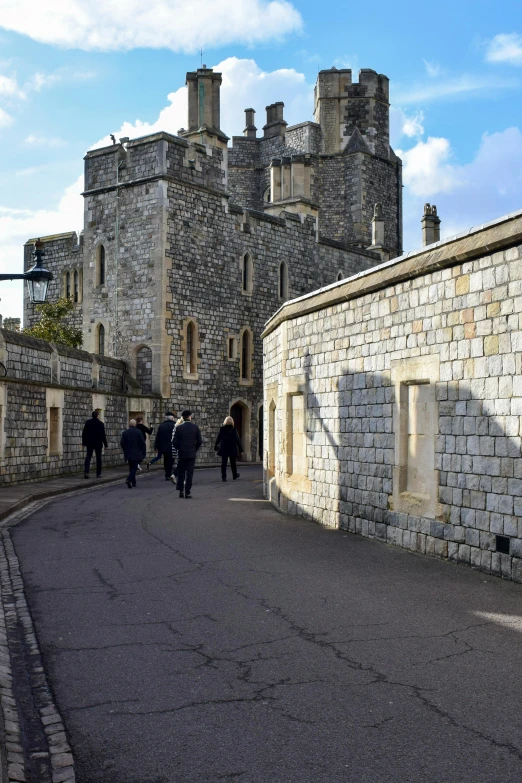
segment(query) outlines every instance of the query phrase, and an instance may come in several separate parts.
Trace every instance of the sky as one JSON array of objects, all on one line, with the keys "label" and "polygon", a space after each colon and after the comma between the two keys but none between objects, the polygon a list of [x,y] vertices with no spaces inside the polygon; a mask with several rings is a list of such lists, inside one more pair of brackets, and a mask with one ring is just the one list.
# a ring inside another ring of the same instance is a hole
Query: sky
[{"label": "sky", "polygon": [[[425,201],[437,204],[443,239],[522,207],[522,18],[520,0],[440,0],[433,2],[374,0],[372,4],[342,0],[320,3],[312,0],[125,0],[0,0],[0,273],[22,271],[24,241],[32,237],[82,229],[83,156],[88,149],[108,143],[109,135],[136,137],[158,129],[174,133],[187,124],[185,73],[203,63],[222,72],[222,129],[230,136],[243,134],[245,107],[257,109],[257,128],[262,129],[265,105],[283,100],[288,124],[313,119],[313,89],[318,70],[334,66],[354,69],[371,68],[390,77],[392,145],[404,162],[404,251],[414,250],[421,245],[420,221]],[[19,318],[22,308],[21,283],[0,283],[0,314]]]}]

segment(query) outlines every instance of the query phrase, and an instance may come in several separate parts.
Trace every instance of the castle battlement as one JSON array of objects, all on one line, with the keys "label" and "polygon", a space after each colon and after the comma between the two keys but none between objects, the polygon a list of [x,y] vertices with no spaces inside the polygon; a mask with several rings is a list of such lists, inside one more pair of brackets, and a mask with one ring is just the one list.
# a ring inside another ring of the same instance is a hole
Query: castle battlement
[{"label": "castle battlement", "polygon": [[139,182],[152,181],[168,177],[179,178],[198,186],[205,186],[215,189],[224,190],[226,178],[223,149],[202,143],[191,143],[184,138],[163,132],[160,132],[88,152],[85,157],[85,196],[104,190],[108,191],[135,185]]}]

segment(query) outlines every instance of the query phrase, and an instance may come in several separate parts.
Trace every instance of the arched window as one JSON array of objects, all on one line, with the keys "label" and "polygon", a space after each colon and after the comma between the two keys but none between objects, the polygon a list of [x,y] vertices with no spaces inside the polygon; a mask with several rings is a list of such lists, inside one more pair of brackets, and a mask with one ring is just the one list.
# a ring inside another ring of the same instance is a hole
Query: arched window
[{"label": "arched window", "polygon": [[252,376],[252,334],[248,328],[245,328],[242,333],[241,338],[241,358],[240,379],[244,382],[251,382]]},{"label": "arched window", "polygon": [[342,272],[339,272],[337,276],[337,281],[342,281],[340,280],[344,279],[344,276]]},{"label": "arched window", "polygon": [[105,355],[105,328],[101,323],[98,327],[97,342],[97,353],[100,355]]},{"label": "arched window", "polygon": [[241,270],[242,276],[242,292],[248,294],[252,293],[253,287],[253,264],[251,256],[247,253],[245,253],[242,260]]},{"label": "arched window", "polygon": [[69,299],[71,296],[71,277],[70,272],[66,272],[65,279],[65,297]]},{"label": "arched window", "polygon": [[265,190],[263,195],[263,199],[264,203],[270,203],[271,201],[271,189],[269,185]]},{"label": "arched window", "polygon": [[98,248],[97,279],[97,285],[101,286],[105,285],[106,281],[106,266],[105,249],[102,243]]},{"label": "arched window", "polygon": [[198,354],[199,342],[197,322],[193,319],[189,318],[184,321],[183,329],[182,333],[183,337],[183,373],[184,377],[195,381],[198,377]]},{"label": "arched window", "polygon": [[195,328],[193,323],[189,322],[187,326],[186,351],[186,372],[190,374],[196,373],[195,372],[194,349],[195,345]]},{"label": "arched window", "polygon": [[73,301],[76,303],[80,302],[79,301],[79,274],[78,270],[75,270],[73,274]]},{"label": "arched window", "polygon": [[278,293],[280,299],[288,299],[288,268],[286,262],[282,261],[280,265],[279,270],[279,295]]}]

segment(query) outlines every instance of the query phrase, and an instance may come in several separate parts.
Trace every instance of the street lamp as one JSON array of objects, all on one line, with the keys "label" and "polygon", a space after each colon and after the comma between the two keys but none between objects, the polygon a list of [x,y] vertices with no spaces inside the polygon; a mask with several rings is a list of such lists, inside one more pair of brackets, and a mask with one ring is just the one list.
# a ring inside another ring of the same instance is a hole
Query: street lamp
[{"label": "street lamp", "polygon": [[41,304],[46,301],[47,291],[49,282],[53,277],[52,273],[47,270],[43,267],[42,256],[44,255],[42,239],[37,239],[34,246],[34,257],[35,263],[33,267],[23,274],[0,274],[0,281],[5,280],[23,279],[27,281],[27,287],[30,300],[33,304]]}]

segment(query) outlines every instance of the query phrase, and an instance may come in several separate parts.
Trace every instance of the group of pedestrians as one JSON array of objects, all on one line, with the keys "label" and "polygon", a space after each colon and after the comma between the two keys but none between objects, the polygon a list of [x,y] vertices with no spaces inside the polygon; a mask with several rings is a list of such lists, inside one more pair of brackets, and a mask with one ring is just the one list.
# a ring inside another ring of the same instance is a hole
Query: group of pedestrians
[{"label": "group of pedestrians", "polygon": [[[192,412],[187,409],[182,412],[178,421],[170,410],[165,413],[165,421],[160,424],[155,435],[154,446],[157,456],[147,463],[147,469],[154,463],[163,458],[165,480],[174,482],[181,498],[190,499],[197,452],[202,444],[202,437],[199,428],[192,420]],[[136,475],[146,458],[147,449],[146,438],[152,436],[154,430],[143,423],[143,417],[139,416],[129,421],[129,426],[121,435],[120,444],[129,467],[129,472],[125,482],[130,489],[136,486]],[[229,460],[234,481],[239,478],[236,461],[244,449],[233,420],[231,416],[227,416],[217,436],[214,447],[221,460],[221,471],[222,481],[227,481],[227,467]],[[87,451],[84,469],[85,478],[89,478],[89,470],[93,454],[96,454],[96,475],[100,478],[102,466],[102,447],[107,448],[107,443],[104,424],[99,419],[99,411],[93,411],[92,416],[85,424],[81,440]]]}]

